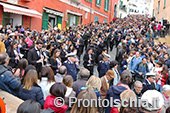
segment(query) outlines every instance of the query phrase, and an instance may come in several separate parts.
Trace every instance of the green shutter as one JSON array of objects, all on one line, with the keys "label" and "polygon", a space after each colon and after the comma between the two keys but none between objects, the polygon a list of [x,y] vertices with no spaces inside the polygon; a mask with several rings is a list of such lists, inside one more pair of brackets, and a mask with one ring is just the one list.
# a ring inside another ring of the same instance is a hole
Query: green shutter
[{"label": "green shutter", "polygon": [[97,2],[99,0],[96,0],[96,5],[98,5]]},{"label": "green shutter", "polygon": [[5,26],[5,12],[3,12],[3,26]]},{"label": "green shutter", "polygon": [[31,31],[31,20],[32,18],[30,16],[30,21],[29,26]]},{"label": "green shutter", "polygon": [[79,23],[79,16],[76,16],[76,20],[75,25],[77,26]]},{"label": "green shutter", "polygon": [[71,26],[70,25],[70,14],[68,12],[67,17],[67,27]]},{"label": "green shutter", "polygon": [[160,1],[158,1],[158,12],[159,14],[160,6]]},{"label": "green shutter", "polygon": [[101,0],[99,0],[99,4],[101,7]]},{"label": "green shutter", "polygon": [[45,12],[43,12],[43,19],[42,28],[43,30],[47,30],[48,28],[48,14]]},{"label": "green shutter", "polygon": [[106,4],[107,0],[105,0],[105,5],[104,9],[106,10],[107,2]]},{"label": "green shutter", "polygon": [[89,1],[92,2],[92,0]]},{"label": "green shutter", "polygon": [[107,11],[109,11],[109,0],[107,0]]},{"label": "green shutter", "polygon": [[164,0],[164,8],[166,5],[166,0]]}]

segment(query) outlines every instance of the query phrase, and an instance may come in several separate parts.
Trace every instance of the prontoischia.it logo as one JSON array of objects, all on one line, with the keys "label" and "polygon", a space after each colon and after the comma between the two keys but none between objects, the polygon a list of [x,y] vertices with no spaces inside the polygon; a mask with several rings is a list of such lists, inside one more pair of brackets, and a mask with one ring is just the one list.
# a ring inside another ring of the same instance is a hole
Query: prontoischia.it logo
[{"label": "prontoischia.it logo", "polygon": [[[138,101],[130,97],[130,99],[129,100],[125,99],[121,101],[119,99],[115,99],[112,97],[109,99],[111,100],[105,99],[98,98],[97,100],[95,99],[78,99],[75,97],[70,97],[69,100],[69,106],[67,107],[71,107],[74,103],[77,103],[78,107],[81,107],[83,104],[83,107],[114,107],[112,106],[118,107],[122,106],[123,107],[144,107],[142,108],[150,107],[151,104],[152,104],[154,108],[159,108],[159,98],[155,98],[151,99],[153,100],[150,104],[147,99],[139,100]],[[57,107],[62,107],[65,103],[64,99],[62,97],[58,97],[54,99],[54,105]],[[72,101],[73,100],[75,101]]]}]

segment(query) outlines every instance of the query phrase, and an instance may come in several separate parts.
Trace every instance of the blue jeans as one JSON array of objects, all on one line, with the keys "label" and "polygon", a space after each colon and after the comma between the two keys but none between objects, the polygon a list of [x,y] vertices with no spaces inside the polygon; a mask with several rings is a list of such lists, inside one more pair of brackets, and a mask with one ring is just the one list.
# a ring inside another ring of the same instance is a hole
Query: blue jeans
[{"label": "blue jeans", "polygon": [[156,87],[157,91],[162,92],[162,88],[160,84],[156,84]]},{"label": "blue jeans", "polygon": [[160,30],[157,30],[157,36],[159,36],[160,32]]}]

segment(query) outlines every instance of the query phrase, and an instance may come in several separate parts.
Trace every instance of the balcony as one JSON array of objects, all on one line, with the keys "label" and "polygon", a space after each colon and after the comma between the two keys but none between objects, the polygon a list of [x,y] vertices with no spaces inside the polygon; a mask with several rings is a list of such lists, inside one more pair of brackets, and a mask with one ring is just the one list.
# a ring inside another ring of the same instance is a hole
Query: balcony
[{"label": "balcony", "polygon": [[31,2],[33,0],[21,0],[24,2]]}]

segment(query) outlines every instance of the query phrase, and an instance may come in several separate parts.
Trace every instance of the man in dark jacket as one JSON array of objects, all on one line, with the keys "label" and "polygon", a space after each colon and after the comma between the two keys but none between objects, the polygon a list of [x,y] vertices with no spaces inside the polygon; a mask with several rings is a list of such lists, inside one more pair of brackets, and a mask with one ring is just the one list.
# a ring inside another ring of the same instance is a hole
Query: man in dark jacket
[{"label": "man in dark jacket", "polygon": [[[119,83],[115,86],[111,86],[108,91],[106,95],[106,98],[104,98],[109,100],[109,102],[110,102],[111,97],[114,99],[119,99],[120,101],[120,94],[125,90],[130,89],[128,85],[130,84],[132,80],[132,76],[130,72],[131,71],[126,70],[122,72],[120,81],[122,82],[120,83]],[[110,113],[111,109],[110,105],[108,106],[110,107],[105,108],[105,113]],[[114,105],[116,105],[116,103],[115,103],[111,103]],[[112,101],[114,102],[114,100]],[[110,103],[108,103],[110,104],[112,104]]]},{"label": "man in dark jacket", "polygon": [[143,93],[148,90],[155,90],[156,88],[155,83],[154,82],[156,78],[154,73],[147,73],[146,75],[147,79],[143,82],[143,88],[141,92]]},{"label": "man in dark jacket", "polygon": [[20,74],[20,70],[18,70],[15,72],[15,76],[13,75],[11,67],[8,66],[9,61],[9,57],[7,53],[0,53],[0,89],[1,89],[10,93],[17,96],[17,91],[20,85],[21,85],[21,81],[19,75]]},{"label": "man in dark jacket", "polygon": [[74,91],[77,93],[78,90],[82,87],[86,87],[86,83],[88,79],[88,78],[90,75],[90,71],[85,68],[84,68],[80,70],[79,74],[81,78],[73,83],[73,87],[72,85]]},{"label": "man in dark jacket", "polygon": [[42,56],[42,51],[41,50],[43,42],[40,40],[39,39],[36,43],[35,47],[29,50],[27,57],[29,64],[34,65],[35,66],[38,73],[39,74],[41,72],[43,59]]},{"label": "man in dark jacket", "polygon": [[134,89],[133,90],[136,95],[138,101],[139,100],[140,100],[142,95],[141,91],[143,87],[141,82],[140,81],[136,81],[134,84]]}]

